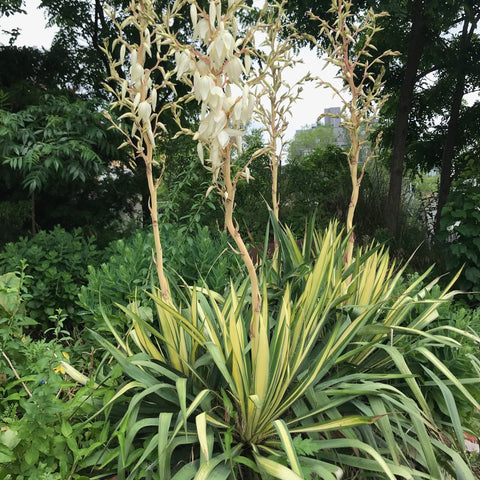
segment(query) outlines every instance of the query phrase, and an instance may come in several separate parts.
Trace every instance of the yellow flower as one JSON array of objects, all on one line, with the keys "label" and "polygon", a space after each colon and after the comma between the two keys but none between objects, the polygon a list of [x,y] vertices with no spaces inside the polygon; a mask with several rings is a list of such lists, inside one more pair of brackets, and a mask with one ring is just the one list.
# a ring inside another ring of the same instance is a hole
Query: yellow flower
[{"label": "yellow flower", "polygon": [[[60,373],[63,375],[65,375],[66,372],[61,363],[60,365],[59,365],[53,369],[55,373]],[[62,352],[62,355],[68,360],[70,359],[69,354],[65,352]]]},{"label": "yellow flower", "polygon": [[63,376],[66,372],[65,369],[61,366],[63,365],[59,365],[53,369],[55,373],[61,373]]}]

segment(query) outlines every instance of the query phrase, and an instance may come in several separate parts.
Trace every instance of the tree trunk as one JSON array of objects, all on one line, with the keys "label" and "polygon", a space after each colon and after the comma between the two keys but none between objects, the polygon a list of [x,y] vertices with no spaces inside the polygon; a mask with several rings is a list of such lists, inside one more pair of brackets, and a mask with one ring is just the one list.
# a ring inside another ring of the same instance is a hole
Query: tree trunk
[{"label": "tree trunk", "polygon": [[470,47],[473,34],[475,30],[478,17],[471,22],[466,16],[463,26],[459,46],[459,50],[457,55],[458,63],[457,61],[455,88],[451,100],[448,125],[442,153],[440,179],[437,208],[434,227],[435,233],[439,230],[442,211],[446,203],[450,190],[452,182],[453,174],[452,170],[456,144],[459,131],[459,123],[462,100],[465,92],[466,78],[467,52]]},{"label": "tree trunk", "polygon": [[400,90],[399,101],[395,123],[392,156],[390,170],[390,180],[388,196],[384,214],[385,224],[390,234],[394,236],[397,231],[400,209],[404,159],[408,133],[408,123],[416,80],[417,74],[426,40],[425,16],[423,0],[415,0],[413,5],[412,18],[412,25],[409,40],[404,76]]},{"label": "tree trunk", "polygon": [[36,193],[32,192],[31,199],[31,232],[33,236],[37,233],[36,218],[36,207],[35,194]]}]

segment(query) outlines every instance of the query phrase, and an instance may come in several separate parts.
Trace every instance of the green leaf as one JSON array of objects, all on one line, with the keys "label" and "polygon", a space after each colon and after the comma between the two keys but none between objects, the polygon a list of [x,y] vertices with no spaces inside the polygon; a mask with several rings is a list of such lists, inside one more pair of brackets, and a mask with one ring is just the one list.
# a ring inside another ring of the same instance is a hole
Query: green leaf
[{"label": "green leaf", "polygon": [[39,457],[39,450],[32,445],[31,446],[31,447],[27,449],[23,457],[25,461],[28,465],[33,465],[38,461]]},{"label": "green leaf", "polygon": [[64,437],[70,437],[73,431],[72,427],[70,424],[67,420],[63,420],[62,423],[61,428],[61,432]]},{"label": "green leaf", "polygon": [[11,450],[11,449],[6,446],[7,445],[0,444],[0,463],[9,463],[15,461],[15,456]]},{"label": "green leaf", "polygon": [[20,443],[21,439],[16,431],[11,429],[7,425],[0,430],[0,445],[4,445],[6,447],[10,450],[12,450]]},{"label": "green leaf", "polygon": [[259,455],[254,453],[254,457],[256,462],[260,469],[264,471],[268,474],[278,479],[285,480],[304,480],[302,475],[300,476],[285,466],[268,458]]},{"label": "green leaf", "polygon": [[290,433],[286,424],[283,420],[275,420],[273,424],[280,438],[283,448],[293,472],[300,476],[302,475],[301,468],[297,456],[295,448]]},{"label": "green leaf", "polygon": [[455,401],[454,397],[451,391],[443,381],[433,372],[425,366],[421,365],[424,369],[430,376],[436,384],[440,389],[445,400],[449,415],[451,423],[452,422],[457,439],[458,442],[457,447],[464,451],[465,451],[465,447],[464,434],[459,413]]}]

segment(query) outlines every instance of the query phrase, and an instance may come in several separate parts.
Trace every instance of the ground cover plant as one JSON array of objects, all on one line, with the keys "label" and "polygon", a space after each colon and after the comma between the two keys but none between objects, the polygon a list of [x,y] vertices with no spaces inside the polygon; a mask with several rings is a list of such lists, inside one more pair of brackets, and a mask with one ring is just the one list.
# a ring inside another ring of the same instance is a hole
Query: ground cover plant
[{"label": "ground cover plant", "polygon": [[59,313],[56,317],[56,327],[45,333],[51,338],[33,341],[27,332],[38,323],[30,317],[27,307],[28,291],[25,286],[25,272],[0,274],[0,478],[21,480],[33,478],[53,480],[88,478],[75,473],[90,462],[93,452],[104,444],[108,437],[109,428],[106,422],[87,422],[88,418],[95,412],[95,392],[88,383],[89,365],[93,351],[85,352],[87,346],[82,342],[74,342],[68,331],[63,328],[66,315]]}]

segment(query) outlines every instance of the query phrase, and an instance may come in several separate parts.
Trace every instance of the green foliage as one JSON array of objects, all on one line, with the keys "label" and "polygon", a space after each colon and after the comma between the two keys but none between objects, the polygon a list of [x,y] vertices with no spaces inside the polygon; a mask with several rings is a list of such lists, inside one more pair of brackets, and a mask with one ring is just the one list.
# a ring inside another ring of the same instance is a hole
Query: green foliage
[{"label": "green foliage", "polygon": [[23,237],[17,243],[8,243],[0,254],[0,273],[4,273],[18,270],[24,261],[27,265],[26,270],[28,274],[23,283],[29,292],[29,298],[27,302],[27,308],[30,314],[40,325],[41,330],[49,328],[52,322],[51,317],[59,307],[69,318],[68,322],[70,327],[75,327],[79,319],[76,313],[76,301],[81,285],[85,283],[88,265],[95,264],[101,260],[93,237],[85,237],[79,229],[69,233],[57,226],[53,231],[47,233],[43,231],[30,239]]},{"label": "green foliage", "polygon": [[[168,141],[159,148],[166,153],[166,167],[162,182],[159,188],[159,216],[161,223],[176,223],[181,227],[191,231],[195,223],[215,229],[222,225],[224,221],[220,206],[221,202],[220,197],[213,192],[206,196],[204,192],[208,190],[210,180],[198,157],[195,143],[188,136]],[[266,155],[261,155],[251,164],[250,171],[252,178],[249,183],[243,182],[238,184],[236,192],[236,210],[241,220],[240,230],[248,232],[256,239],[262,238],[268,218],[268,210],[265,204],[270,202],[271,192],[271,175],[268,165],[268,159]],[[240,163],[244,164],[249,160],[253,153],[264,146],[260,129],[254,129],[245,135],[243,139],[243,151],[241,155]]]},{"label": "green foliage", "polygon": [[[7,223],[0,236],[2,242],[14,240],[29,231],[35,232],[37,228],[50,229],[59,224],[68,229],[82,226],[110,240],[130,226],[128,218],[134,217],[135,206],[138,202],[138,192],[131,169],[123,167],[124,155],[117,152],[114,146],[118,143],[116,134],[107,130],[106,121],[99,110],[99,102],[55,95],[45,95],[39,105],[33,105],[16,113],[0,109],[0,153],[2,160],[0,167],[0,215]],[[12,219],[11,210],[20,207],[19,215]],[[30,222],[27,222],[27,205],[28,201]]]},{"label": "green foliage", "polygon": [[48,341],[44,339],[36,341],[24,333],[24,329],[35,323],[26,313],[25,305],[29,298],[25,288],[26,276],[22,273],[7,273],[0,277],[0,480],[46,479],[51,480],[75,479],[79,480],[88,478],[74,472],[86,465],[86,459],[91,460],[92,452],[106,442],[109,425],[102,422],[84,422],[88,416],[95,412],[94,400],[97,395],[90,387],[80,388],[66,378],[60,367],[68,363],[74,370],[73,363],[82,370],[87,362],[80,357],[85,345],[74,345],[68,332],[63,330],[64,315],[58,314],[56,320],[57,327],[52,332],[53,338]]},{"label": "green foliage", "polygon": [[180,137],[169,141],[162,145],[166,156],[166,169],[159,190],[159,217],[161,223],[176,223],[189,230],[196,223],[214,228],[223,220],[218,211],[218,199],[213,195],[205,196],[209,183],[208,175],[198,158],[195,145],[189,137]]},{"label": "green foliage", "polygon": [[448,201],[442,212],[441,229],[438,235],[438,240],[443,247],[444,268],[452,274],[463,266],[462,274],[458,281],[457,287],[467,292],[473,292],[470,298],[478,303],[480,297],[477,292],[480,281],[480,212],[478,208],[480,201],[480,186],[474,177],[470,178],[464,176],[455,183],[449,196]]},{"label": "green foliage", "polygon": [[[252,236],[256,240],[262,239],[265,232],[265,226],[268,222],[268,206],[272,207],[272,199],[271,195],[272,183],[272,175],[269,166],[269,160],[266,153],[254,159],[250,166],[250,171],[252,178],[248,182],[240,182],[237,187],[236,194],[236,210],[240,223],[240,231]],[[256,151],[264,147],[262,136],[262,131],[257,128],[245,134],[243,141],[243,151],[241,155],[240,164],[245,164],[252,156]]]},{"label": "green foliage", "polygon": [[[147,292],[158,283],[152,253],[154,244],[152,232],[137,231],[129,239],[114,241],[105,251],[103,256],[109,260],[97,267],[90,266],[86,277],[87,285],[81,287],[79,298],[80,306],[92,315],[85,318],[83,322],[92,327],[93,318],[98,328],[102,329],[102,310],[110,314],[115,310],[114,304],[124,305],[138,300],[143,304],[148,297]],[[208,287],[216,291],[223,291],[230,279],[243,270],[228,243],[226,233],[212,233],[206,228],[194,223],[189,231],[183,226],[161,224],[161,236],[164,246],[164,258],[166,273],[172,285],[185,282],[189,285],[195,284]],[[117,325],[124,324],[124,320],[114,315],[110,320]]]},{"label": "green foliage", "polygon": [[332,127],[319,124],[311,128],[304,127],[299,132],[298,130],[289,145],[289,150],[288,159],[289,163],[301,160],[304,156],[319,150],[324,150],[329,146],[335,145],[336,141],[335,134]]},{"label": "green foliage", "polygon": [[281,211],[281,218],[297,232],[302,232],[305,224],[305,219],[315,213],[321,225],[325,226],[333,218],[341,219],[345,217],[346,208],[350,194],[351,189],[348,166],[345,157],[345,153],[336,145],[332,144],[325,146],[321,145],[314,147],[313,151],[299,156],[292,156],[288,164],[283,167],[281,180],[283,188]]},{"label": "green foliage", "polygon": [[41,103],[46,91],[53,92],[61,89],[65,92],[71,88],[68,84],[69,59],[59,54],[58,50],[54,48],[47,50],[30,47],[0,46],[0,89],[8,94],[8,101],[0,108],[14,112],[18,112],[32,105],[37,105]]},{"label": "green foliage", "polygon": [[113,146],[109,145],[105,131],[103,118],[93,102],[80,101],[70,102],[67,98],[48,95],[40,106],[32,106],[18,113],[0,111],[0,124],[1,152],[4,164],[23,172],[23,186],[31,192],[42,190],[53,177],[57,181],[85,180],[90,176],[99,174],[102,169],[101,154],[111,157],[114,151]]},{"label": "green foliage", "polygon": [[[480,309],[473,310],[458,306],[447,304],[441,308],[439,320],[434,325],[446,336],[455,340],[461,344],[458,348],[444,349],[438,349],[436,353],[451,371],[455,377],[465,379],[465,386],[474,398],[480,398],[480,385],[477,380],[480,369],[479,354],[480,344],[478,339],[480,331]],[[454,396],[458,411],[463,423],[476,437],[480,437],[480,412],[471,405],[458,391],[453,391]],[[444,414],[444,420],[447,425],[451,422],[447,402],[439,395],[434,393],[431,400],[440,410],[439,414]]]},{"label": "green foliage", "polygon": [[[402,200],[399,215],[396,235],[393,238],[383,226],[383,211],[388,194],[388,172],[382,162],[376,159],[367,166],[366,173],[362,183],[357,211],[358,219],[355,229],[357,239],[363,244],[369,243],[373,239],[388,246],[393,256],[402,262],[408,262],[408,269],[416,271],[425,271],[436,259],[427,234],[427,216],[431,211],[431,191],[425,183],[419,183],[418,179],[405,179],[402,188]],[[411,258],[413,252],[417,253]]]},{"label": "green foliage", "polygon": [[0,3],[0,12],[2,15],[9,16],[16,13],[24,13],[24,10],[22,8],[23,4],[23,0],[1,0]]}]

